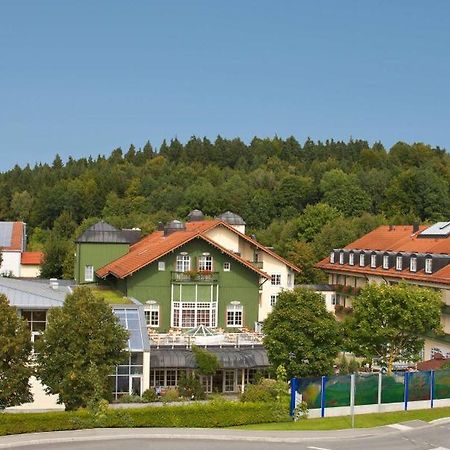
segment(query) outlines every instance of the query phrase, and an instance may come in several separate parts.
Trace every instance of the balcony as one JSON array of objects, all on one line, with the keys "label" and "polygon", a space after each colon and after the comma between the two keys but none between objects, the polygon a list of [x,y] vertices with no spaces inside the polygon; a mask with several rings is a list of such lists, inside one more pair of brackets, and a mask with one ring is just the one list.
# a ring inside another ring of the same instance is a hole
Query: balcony
[{"label": "balcony", "polygon": [[261,261],[249,261],[252,265],[261,270],[263,269],[263,262]]},{"label": "balcony", "polygon": [[214,284],[218,284],[219,273],[210,271],[187,271],[185,272],[171,272],[171,281],[175,283],[195,283]]},{"label": "balcony", "polygon": [[350,286],[348,285],[335,284],[330,286],[338,293],[342,295],[351,296],[358,296],[361,292],[361,288],[357,287]]}]

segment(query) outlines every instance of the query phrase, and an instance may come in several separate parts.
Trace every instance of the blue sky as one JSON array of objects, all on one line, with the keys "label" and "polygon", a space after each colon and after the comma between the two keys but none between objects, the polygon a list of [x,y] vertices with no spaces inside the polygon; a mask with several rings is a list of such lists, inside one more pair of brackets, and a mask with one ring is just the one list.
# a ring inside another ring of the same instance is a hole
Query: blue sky
[{"label": "blue sky", "polygon": [[348,0],[280,1],[248,0],[91,1],[1,0],[0,8],[0,170],[38,161],[51,162],[57,152],[64,158],[106,154],[119,145],[126,150],[131,142],[140,148],[148,138],[155,147],[165,138],[177,137],[184,142],[192,135],[214,138],[219,134],[225,137],[239,136],[247,142],[254,136],[296,136],[302,143],[309,135],[313,140],[363,138],[372,142],[380,140],[388,147],[400,139],[409,142],[420,141],[450,149],[450,2],[446,0],[425,1],[421,0],[372,1]]}]

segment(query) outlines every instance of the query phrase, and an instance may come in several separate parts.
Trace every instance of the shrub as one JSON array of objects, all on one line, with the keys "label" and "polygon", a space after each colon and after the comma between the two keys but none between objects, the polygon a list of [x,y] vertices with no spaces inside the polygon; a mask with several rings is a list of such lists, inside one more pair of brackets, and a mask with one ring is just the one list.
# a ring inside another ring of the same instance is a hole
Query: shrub
[{"label": "shrub", "polygon": [[240,398],[242,402],[272,402],[276,401],[278,393],[277,390],[277,383],[275,380],[263,379],[257,384],[250,384],[245,387],[245,391],[241,394],[241,398]]},{"label": "shrub", "polygon": [[142,401],[141,397],[137,395],[130,395],[126,394],[128,395],[124,395],[118,398],[117,402],[120,403],[141,403]]},{"label": "shrub", "polygon": [[290,421],[287,408],[281,407],[279,403],[252,403],[225,402],[214,404],[200,404],[196,403],[188,405],[168,406],[161,408],[148,407],[131,409],[109,409],[101,421],[97,420],[86,410],[59,412],[2,414],[0,424],[0,435],[63,430],[87,429],[101,426],[110,428],[131,427],[192,427],[201,428],[228,427],[249,424]]},{"label": "shrub", "polygon": [[171,402],[175,402],[180,400],[180,394],[177,388],[170,388],[172,389],[167,389],[161,396],[161,400],[165,403]]},{"label": "shrub", "polygon": [[156,390],[150,389],[148,389],[144,391],[142,395],[142,401],[146,403],[149,403],[158,401],[158,396],[155,391]]},{"label": "shrub", "polygon": [[198,372],[202,375],[214,375],[219,367],[219,362],[217,356],[209,351],[205,349],[193,345],[192,350],[195,356]]},{"label": "shrub", "polygon": [[181,396],[188,399],[202,400],[206,398],[206,395],[203,387],[198,379],[195,375],[191,374],[185,375],[184,373],[180,378],[178,384],[179,391]]}]

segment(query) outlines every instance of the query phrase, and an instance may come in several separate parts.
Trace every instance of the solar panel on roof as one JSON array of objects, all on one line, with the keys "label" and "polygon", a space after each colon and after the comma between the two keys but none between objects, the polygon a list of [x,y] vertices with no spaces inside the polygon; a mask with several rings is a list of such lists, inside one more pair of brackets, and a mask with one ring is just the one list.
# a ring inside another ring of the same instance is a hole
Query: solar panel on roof
[{"label": "solar panel on roof", "polygon": [[419,237],[431,237],[435,238],[442,237],[446,237],[450,236],[450,222],[439,222],[435,224],[422,231],[418,236]]},{"label": "solar panel on roof", "polygon": [[12,238],[13,222],[0,222],[0,247],[10,247],[11,245]]}]

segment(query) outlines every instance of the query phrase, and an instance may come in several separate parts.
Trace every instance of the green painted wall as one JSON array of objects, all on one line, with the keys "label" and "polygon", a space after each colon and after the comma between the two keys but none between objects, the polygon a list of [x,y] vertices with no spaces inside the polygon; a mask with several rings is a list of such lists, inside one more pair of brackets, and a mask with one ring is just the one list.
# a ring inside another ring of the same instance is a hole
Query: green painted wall
[{"label": "green painted wall", "polygon": [[98,243],[78,243],[76,246],[75,279],[78,284],[86,283],[84,278],[86,265],[94,265],[94,271],[102,267],[108,263],[122,256],[128,252],[129,244]]},{"label": "green painted wall", "polygon": [[[158,261],[150,264],[127,278],[127,295],[135,298],[143,303],[149,300],[156,300],[160,305],[160,331],[167,331],[170,327],[171,297],[171,272],[175,270],[176,256],[181,252],[187,252],[191,257],[191,269],[196,268],[196,259],[204,252],[209,252],[213,259],[213,272],[219,272],[218,282],[219,286],[218,327],[226,328],[226,306],[232,301],[240,301],[244,308],[244,326],[253,329],[258,315],[259,289],[259,275],[201,239],[196,239],[158,260],[165,262],[165,271],[158,271]],[[181,296],[183,300],[194,300],[196,286],[197,284],[197,299],[208,301],[215,300],[217,293],[215,284],[211,292],[210,284],[200,283],[173,283],[174,300],[178,300]],[[223,272],[223,262],[229,262],[232,269],[228,272]]]}]

